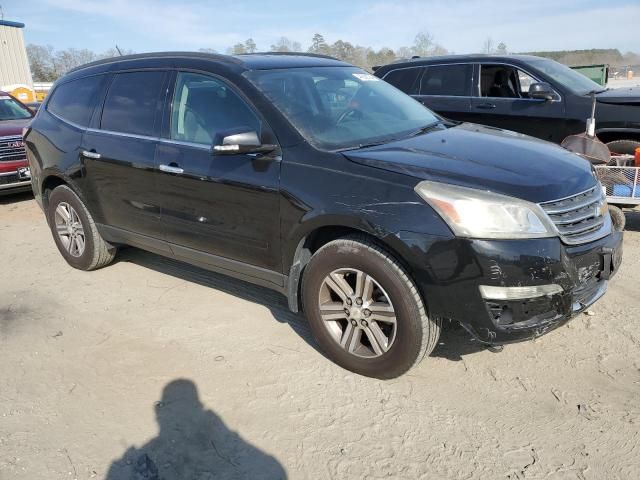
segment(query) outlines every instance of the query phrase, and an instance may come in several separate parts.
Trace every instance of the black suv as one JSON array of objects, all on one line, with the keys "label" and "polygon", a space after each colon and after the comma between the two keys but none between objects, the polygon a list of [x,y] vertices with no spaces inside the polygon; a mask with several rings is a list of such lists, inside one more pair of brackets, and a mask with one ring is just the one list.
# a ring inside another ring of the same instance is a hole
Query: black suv
[{"label": "black suv", "polygon": [[587,161],[552,144],[513,133],[470,124],[452,125],[387,83],[355,67],[330,58],[305,55],[269,55],[224,56],[190,53],[165,53],[123,57],[82,66],[58,81],[25,135],[34,188],[60,252],[71,266],[88,271],[111,263],[119,245],[128,244],[271,288],[287,295],[291,311],[304,310],[317,341],[330,358],[346,368],[365,375],[388,378],[402,374],[435,348],[443,319],[459,321],[479,341],[496,344],[536,337],[562,324],[604,294],[608,279],[620,263],[622,233],[613,231],[602,191]]},{"label": "black suv", "polygon": [[585,131],[587,118],[591,115],[592,101],[589,93],[594,92],[597,100],[596,121],[596,135],[616,153],[634,153],[635,148],[640,147],[640,88],[606,89],[579,73],[555,61],[539,57],[522,55],[495,56],[481,55],[463,55],[420,58],[392,63],[376,69],[375,75],[382,78],[445,117],[455,120],[478,123],[511,130],[558,143],[569,135]]}]

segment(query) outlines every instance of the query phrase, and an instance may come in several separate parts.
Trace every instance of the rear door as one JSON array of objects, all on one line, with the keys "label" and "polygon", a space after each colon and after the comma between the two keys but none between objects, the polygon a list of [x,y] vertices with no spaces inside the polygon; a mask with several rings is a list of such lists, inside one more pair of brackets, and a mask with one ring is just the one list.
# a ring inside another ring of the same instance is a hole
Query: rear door
[{"label": "rear door", "polygon": [[91,185],[91,189],[97,197],[97,206],[101,212],[100,216],[106,225],[130,232],[158,238],[162,236],[155,172],[155,153],[159,138],[162,104],[167,86],[167,72],[159,70],[118,72],[112,75],[101,112],[93,128],[88,129],[84,135],[82,153],[87,180]]},{"label": "rear door", "polygon": [[196,72],[180,71],[175,74],[174,92],[166,108],[164,137],[157,150],[157,164],[159,169],[158,188],[161,194],[162,223],[165,236],[176,256],[274,281],[273,271],[281,270],[279,200],[280,157],[276,155],[244,154],[218,155],[213,152],[212,146],[217,135],[233,130],[256,131],[265,143],[275,143],[265,123],[239,91],[224,79],[213,75]]},{"label": "rear door", "polygon": [[468,121],[471,107],[471,101],[473,78],[473,64],[444,64],[442,65],[432,65],[424,66],[418,80],[416,92],[413,96],[430,109],[449,119],[461,121]]},{"label": "rear door", "polygon": [[565,105],[561,96],[557,93],[554,99],[548,101],[529,98],[528,93],[529,84],[541,81],[521,68],[504,64],[484,63],[478,65],[474,85],[474,96],[472,100],[471,117],[473,122],[515,131],[553,142],[559,143],[566,135]]}]

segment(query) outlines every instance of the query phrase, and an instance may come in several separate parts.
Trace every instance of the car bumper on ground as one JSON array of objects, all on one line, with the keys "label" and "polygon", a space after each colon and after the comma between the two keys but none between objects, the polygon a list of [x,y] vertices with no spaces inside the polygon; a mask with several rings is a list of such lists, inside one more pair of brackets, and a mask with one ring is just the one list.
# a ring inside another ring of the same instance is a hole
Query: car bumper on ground
[{"label": "car bumper on ground", "polygon": [[435,239],[404,232],[400,236],[415,254],[417,248],[423,251],[410,267],[427,303],[430,315],[458,321],[478,340],[490,344],[502,344],[538,337],[563,324],[598,300],[606,292],[609,280],[617,271],[622,259],[622,232],[614,232],[597,241],[582,245],[570,246],[564,244],[557,238],[522,240],[503,240]]}]

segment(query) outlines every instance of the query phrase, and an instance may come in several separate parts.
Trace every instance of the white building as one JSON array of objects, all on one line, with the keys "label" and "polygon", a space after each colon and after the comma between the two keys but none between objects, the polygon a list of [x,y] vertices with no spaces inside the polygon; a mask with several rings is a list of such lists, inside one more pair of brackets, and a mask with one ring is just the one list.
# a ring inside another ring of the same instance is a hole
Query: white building
[{"label": "white building", "polygon": [[22,31],[24,24],[17,22],[4,20],[0,20],[0,90],[12,93],[16,98],[26,102],[35,100],[35,94],[33,88],[33,83],[28,60],[24,41]]}]

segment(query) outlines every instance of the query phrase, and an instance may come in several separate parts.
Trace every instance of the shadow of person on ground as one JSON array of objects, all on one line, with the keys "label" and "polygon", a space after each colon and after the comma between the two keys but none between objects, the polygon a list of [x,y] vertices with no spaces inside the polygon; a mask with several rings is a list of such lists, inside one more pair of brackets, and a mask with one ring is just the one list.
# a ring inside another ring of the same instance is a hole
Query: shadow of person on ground
[{"label": "shadow of person on ground", "polygon": [[191,380],[179,379],[171,382],[164,387],[161,401],[155,403],[155,411],[160,433],[141,448],[130,447],[121,458],[111,464],[105,480],[194,480],[255,479],[275,480],[287,478],[286,474],[280,463],[274,458],[246,442],[235,432],[229,430],[221,419],[213,411],[205,409],[199,399],[196,386]]}]

